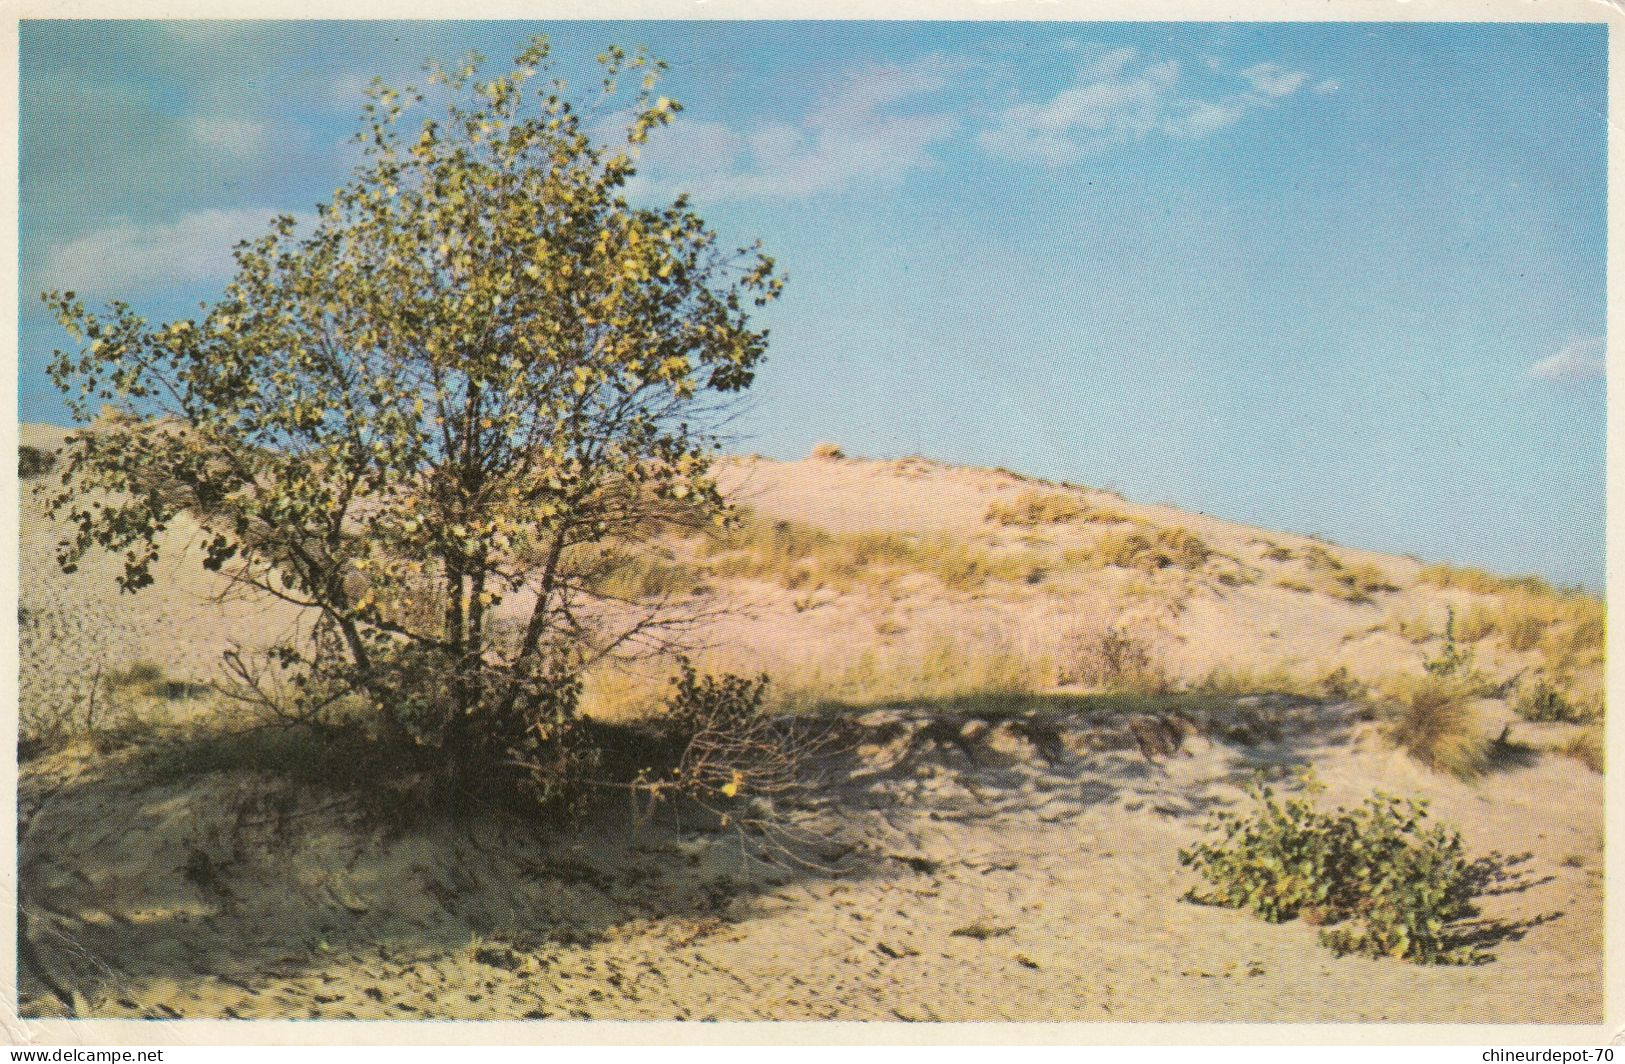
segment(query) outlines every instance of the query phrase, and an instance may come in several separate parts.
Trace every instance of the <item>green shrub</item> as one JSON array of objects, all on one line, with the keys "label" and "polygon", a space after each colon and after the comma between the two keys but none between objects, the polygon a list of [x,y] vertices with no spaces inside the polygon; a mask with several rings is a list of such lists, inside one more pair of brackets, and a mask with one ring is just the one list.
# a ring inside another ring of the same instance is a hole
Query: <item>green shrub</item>
[{"label": "green shrub", "polygon": [[1438,657],[1424,659],[1424,669],[1429,675],[1441,678],[1466,678],[1474,674],[1474,656],[1472,651],[1460,649],[1456,636],[1456,616],[1454,608],[1449,607],[1444,635],[1444,644]]},{"label": "green shrub", "polygon": [[1593,715],[1584,707],[1574,704],[1559,690],[1543,679],[1533,687],[1522,692],[1514,704],[1514,710],[1524,719],[1534,722],[1581,723],[1589,721]]},{"label": "green shrub", "polygon": [[1187,892],[1186,900],[1248,910],[1271,924],[1299,917],[1321,926],[1320,942],[1339,954],[1403,958],[1419,963],[1464,964],[1488,958],[1456,938],[1451,927],[1474,913],[1476,882],[1459,833],[1440,825],[1425,827],[1426,803],[1376,793],[1355,810],[1321,811],[1310,797],[1277,799],[1273,789],[1256,782],[1247,791],[1254,804],[1251,816],[1217,813],[1210,827],[1219,837],[1179,851],[1180,864],[1193,869],[1210,884],[1211,890]]}]

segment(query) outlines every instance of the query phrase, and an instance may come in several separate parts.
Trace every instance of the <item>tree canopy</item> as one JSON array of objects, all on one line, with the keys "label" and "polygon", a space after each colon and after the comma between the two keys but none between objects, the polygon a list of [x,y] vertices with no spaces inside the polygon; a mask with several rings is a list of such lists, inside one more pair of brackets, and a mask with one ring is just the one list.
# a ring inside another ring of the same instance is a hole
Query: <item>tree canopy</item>
[{"label": "tree canopy", "polygon": [[[123,590],[150,585],[166,527],[183,511],[202,527],[206,565],[245,587],[303,606],[314,620],[300,643],[276,647],[278,665],[293,672],[300,712],[361,698],[386,728],[442,750],[465,773],[498,763],[534,767],[570,719],[583,662],[658,631],[660,620],[602,592],[599,579],[619,548],[676,525],[721,520],[727,507],[709,473],[720,404],[750,385],[768,335],[750,324],[750,312],[778,295],[781,283],[761,248],[727,248],[682,197],[658,210],[627,202],[638,146],[681,108],[654,91],[662,65],[643,54],[607,49],[596,110],[575,103],[538,38],[504,75],[483,78],[481,57],[431,72],[424,90],[372,85],[357,135],[366,159],[304,230],[290,215],[236,249],[236,277],[198,317],[152,325],[122,301],[94,313],[74,291],[44,294],[79,349],[56,353],[50,374],[88,429],[74,434],[53,508],[73,523],[59,560],[70,569],[93,547],[124,552]],[[604,101],[621,101],[624,135],[602,140]],[[622,79],[636,80],[629,107],[618,89]]]}]

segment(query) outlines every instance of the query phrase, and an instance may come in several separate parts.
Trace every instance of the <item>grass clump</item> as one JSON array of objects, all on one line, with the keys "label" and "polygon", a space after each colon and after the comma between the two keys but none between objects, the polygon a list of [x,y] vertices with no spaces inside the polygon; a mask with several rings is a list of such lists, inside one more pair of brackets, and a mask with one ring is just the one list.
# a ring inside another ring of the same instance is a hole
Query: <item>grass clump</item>
[{"label": "grass clump", "polygon": [[1521,591],[1543,596],[1555,594],[1550,585],[1540,577],[1531,575],[1513,578],[1500,577],[1478,567],[1460,567],[1442,563],[1426,565],[1418,572],[1417,581],[1445,589],[1453,589],[1488,595],[1502,595],[1517,591]]},{"label": "grass clump", "polygon": [[1153,534],[1138,532],[1110,532],[1101,536],[1094,546],[1094,554],[1101,565],[1151,572],[1166,568],[1176,568],[1191,571],[1200,570],[1216,553],[1200,538],[1182,527],[1160,528]]},{"label": "grass clump", "polygon": [[1469,688],[1457,677],[1430,673],[1420,676],[1404,676],[1392,679],[1385,685],[1387,736],[1391,742],[1431,769],[1465,780],[1481,775],[1489,766],[1489,745],[1480,731]]},{"label": "grass clump", "polygon": [[1427,803],[1376,793],[1355,810],[1321,811],[1311,797],[1278,799],[1273,789],[1257,781],[1247,789],[1253,804],[1250,815],[1218,812],[1209,827],[1218,837],[1179,851],[1179,862],[1202,876],[1212,889],[1187,892],[1186,900],[1248,910],[1271,924],[1298,918],[1320,926],[1320,942],[1337,953],[1400,958],[1423,964],[1465,964],[1490,959],[1453,935],[1452,926],[1475,914],[1476,881],[1459,833],[1442,825],[1425,826]]},{"label": "grass clump", "polygon": [[1318,689],[1282,664],[1277,664],[1267,669],[1261,669],[1250,666],[1221,665],[1210,670],[1195,686],[1199,692],[1230,697],[1263,694],[1318,695]]},{"label": "grass clump", "polygon": [[826,461],[837,461],[846,458],[845,452],[839,445],[829,442],[819,442],[814,444],[811,450],[810,457],[815,460]]},{"label": "grass clump", "polygon": [[1605,772],[1606,746],[1604,732],[1601,722],[1597,722],[1567,740],[1552,747],[1553,752],[1577,760],[1594,772],[1601,774]]},{"label": "grass clump", "polygon": [[1088,509],[1075,497],[1067,493],[1024,491],[1008,502],[996,501],[989,506],[985,518],[1002,526],[1030,526],[1066,523],[1083,519],[1088,516]]},{"label": "grass clump", "polygon": [[596,581],[595,590],[606,596],[626,600],[668,599],[696,592],[702,585],[697,572],[691,567],[652,553],[642,552],[613,558],[605,573]]}]

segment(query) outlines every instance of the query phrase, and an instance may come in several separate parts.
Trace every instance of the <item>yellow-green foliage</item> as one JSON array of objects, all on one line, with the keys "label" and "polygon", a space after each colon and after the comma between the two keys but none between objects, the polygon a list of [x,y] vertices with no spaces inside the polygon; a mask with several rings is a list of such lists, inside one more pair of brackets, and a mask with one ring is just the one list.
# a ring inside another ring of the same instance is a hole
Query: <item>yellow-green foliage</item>
[{"label": "yellow-green foliage", "polygon": [[1008,502],[996,501],[989,506],[985,516],[987,520],[1003,525],[1033,526],[1042,524],[1065,523],[1085,518],[1088,512],[1084,505],[1073,495],[1067,493],[1024,491]]},{"label": "yellow-green foliage", "polygon": [[814,445],[810,453],[810,457],[816,460],[829,461],[836,461],[846,458],[844,450],[838,445],[828,442],[819,442]]},{"label": "yellow-green foliage", "polygon": [[1197,690],[1202,693],[1235,696],[1273,693],[1278,694],[1317,695],[1321,692],[1318,685],[1297,674],[1281,663],[1265,669],[1244,665],[1223,665],[1213,668],[1197,685]]},{"label": "yellow-green foliage", "polygon": [[1312,593],[1313,588],[1302,582],[1294,579],[1286,578],[1282,578],[1275,581],[1277,586],[1287,590],[1299,593]]},{"label": "yellow-green foliage", "polygon": [[1488,765],[1489,745],[1481,733],[1468,691],[1454,678],[1429,674],[1421,676],[1407,675],[1390,678],[1382,686],[1387,699],[1387,733],[1390,740],[1428,767],[1464,779],[1470,779],[1482,773]]},{"label": "yellow-green foliage", "polygon": [[1149,535],[1142,532],[1106,532],[1097,541],[1092,550],[1099,564],[1149,572],[1170,567],[1193,571],[1201,569],[1215,553],[1202,539],[1182,527],[1171,527],[1159,529]]}]

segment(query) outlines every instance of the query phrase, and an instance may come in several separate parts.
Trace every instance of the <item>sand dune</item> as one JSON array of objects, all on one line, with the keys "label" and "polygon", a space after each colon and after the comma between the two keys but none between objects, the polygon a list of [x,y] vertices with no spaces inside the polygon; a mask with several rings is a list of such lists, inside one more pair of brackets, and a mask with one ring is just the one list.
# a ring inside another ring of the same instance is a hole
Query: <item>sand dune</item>
[{"label": "sand dune", "polygon": [[[723,470],[724,486],[765,521],[794,521],[831,532],[950,536],[994,557],[1019,554],[1039,574],[950,585],[926,570],[866,573],[856,585],[709,576],[692,596],[720,609],[703,660],[775,673],[783,686],[824,693],[843,740],[818,760],[816,799],[782,810],[782,831],[763,838],[670,805],[640,823],[622,800],[603,803],[566,828],[545,830],[496,815],[451,821],[431,811],[392,822],[347,797],[247,763],[128,743],[72,742],[24,761],[19,800],[23,1016],[422,1018],[1601,1022],[1603,777],[1550,750],[1579,726],[1523,722],[1500,696],[1477,705],[1486,737],[1508,728],[1521,754],[1470,783],[1427,769],[1385,741],[1371,706],[1315,688],[1336,667],[1358,680],[1416,671],[1444,642],[1394,621],[1413,615],[1433,624],[1501,597],[1419,581],[1423,565],[1014,476],[923,462],[732,460]],[[1235,808],[1257,772],[1291,783],[1308,766],[1327,787],[1325,802],[1354,804],[1375,789],[1428,798],[1494,875],[1472,932],[1496,960],[1452,968],[1331,955],[1302,921],[1270,926],[1243,913],[1181,901],[1194,879],[1176,861],[1214,809]],[[228,597],[186,558],[152,592],[119,598],[104,564],[66,577],[50,562],[54,531],[24,499],[22,711],[40,713],[84,695],[86,671],[153,661],[182,683],[208,681],[225,647],[269,638],[297,616]],[[1065,675],[1071,640],[1108,624],[1134,631],[1172,687],[1194,687],[1223,669],[1292,674],[1301,690],[1262,694],[1211,683],[1174,750],[1148,749],[1129,715],[1089,697],[1089,682]],[[1195,569],[1079,563],[1111,533],[1172,528],[1198,536],[1215,560]],[[1125,519],[999,525],[988,508],[1034,491],[1073,494],[1085,509]],[[1539,647],[1517,649],[1492,632],[1471,645],[1488,679],[1514,681],[1547,667]],[[1378,570],[1388,590],[1334,595],[1317,551]],[[191,688],[137,707],[176,719],[219,711]],[[602,711],[622,711],[649,691],[630,682]],[[1600,661],[1571,669],[1576,686],[1600,685]],[[671,557],[704,566],[697,545],[674,543]]]}]

